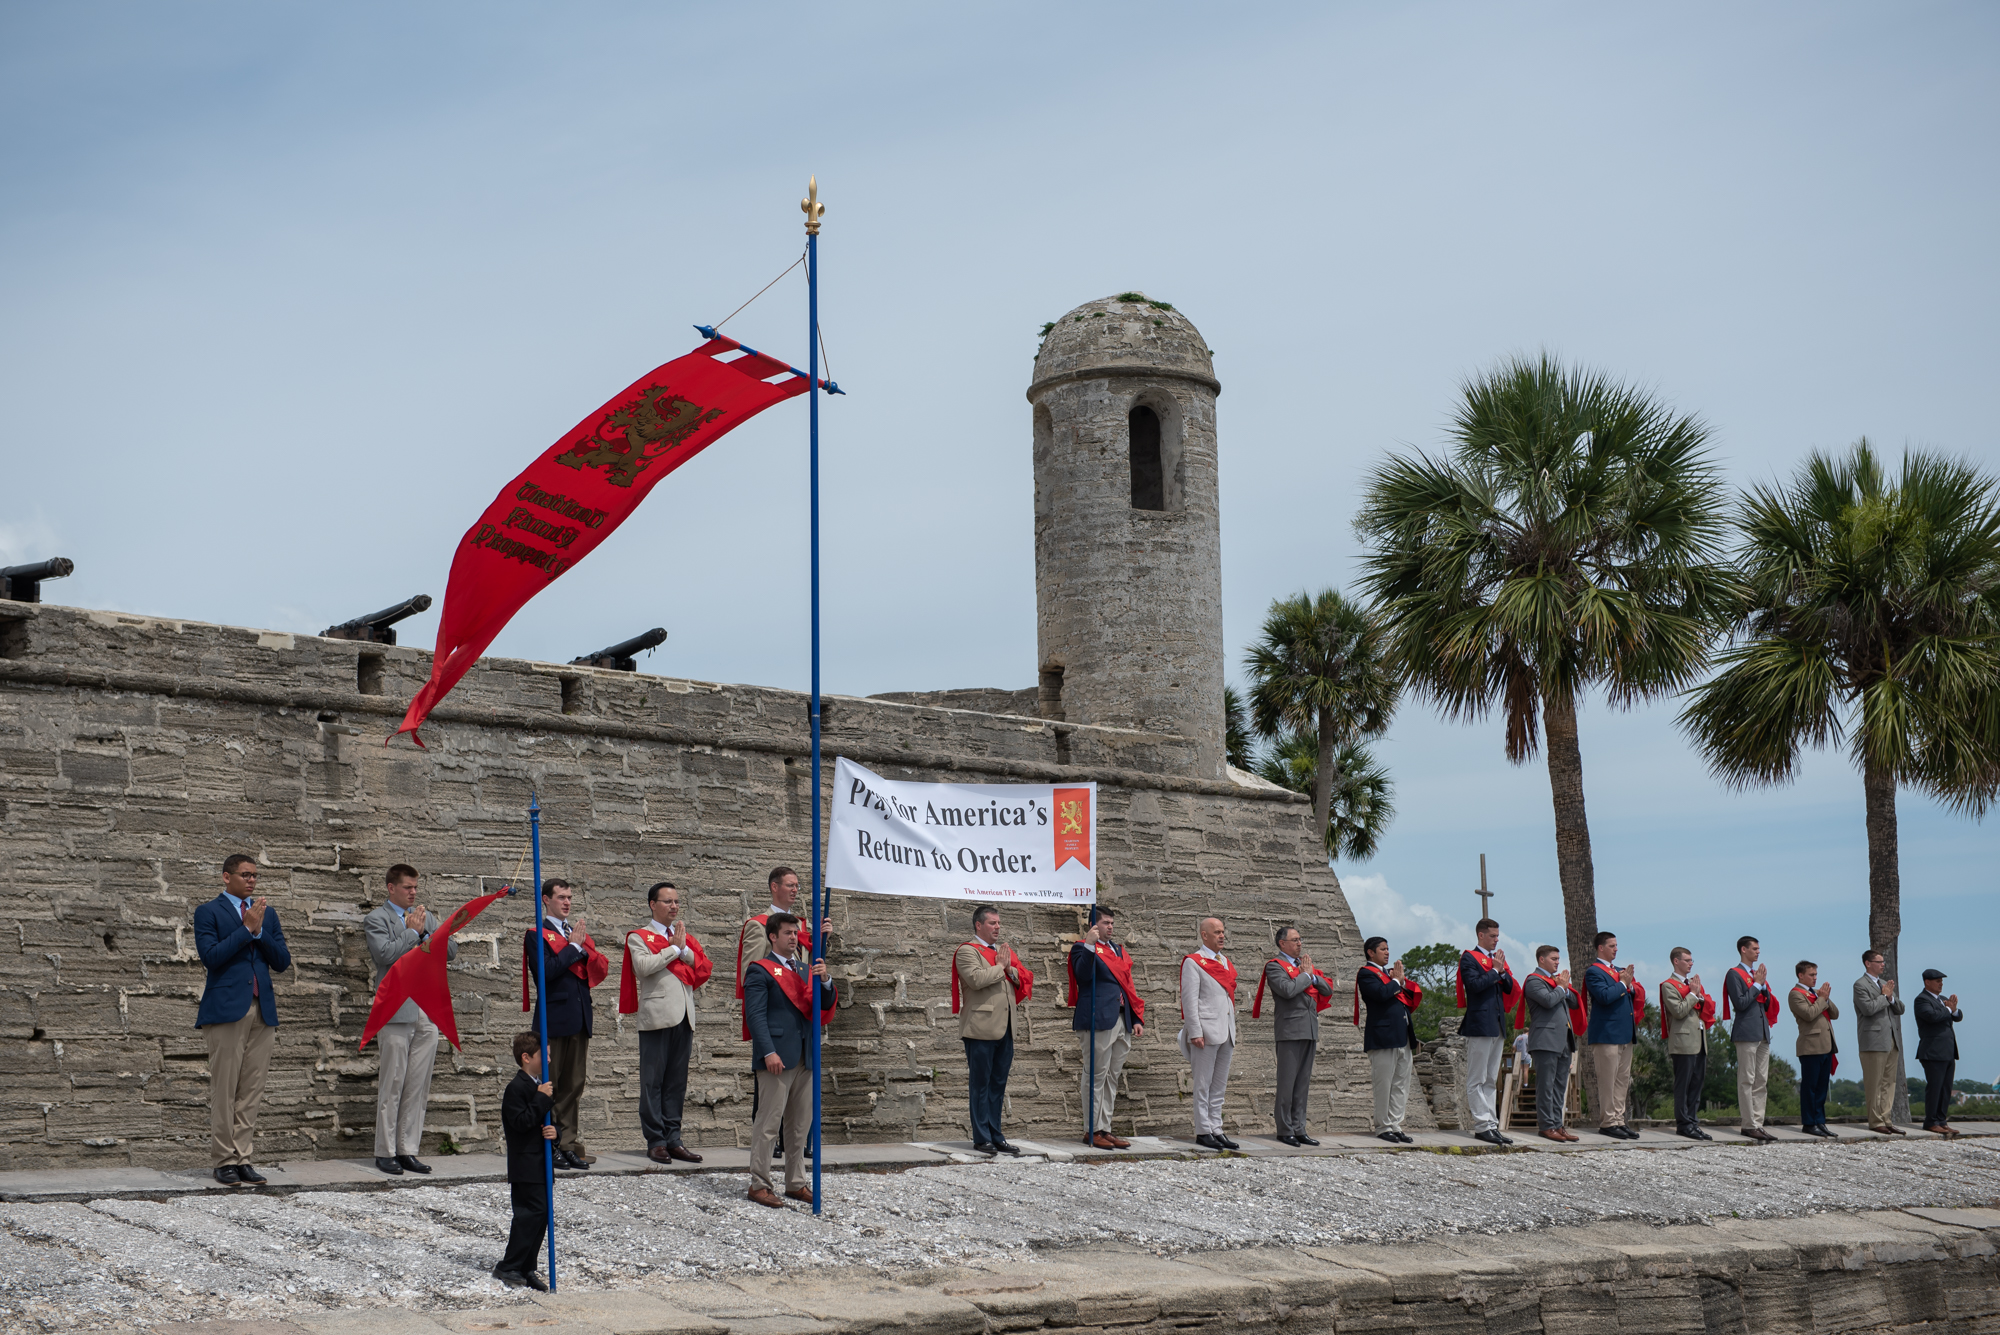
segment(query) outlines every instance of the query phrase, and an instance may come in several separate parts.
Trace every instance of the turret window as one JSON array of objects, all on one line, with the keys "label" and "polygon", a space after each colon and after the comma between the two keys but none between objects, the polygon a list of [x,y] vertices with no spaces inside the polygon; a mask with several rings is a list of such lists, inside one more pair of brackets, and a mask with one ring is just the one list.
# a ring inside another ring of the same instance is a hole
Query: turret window
[{"label": "turret window", "polygon": [[1166,510],[1160,420],[1152,408],[1139,406],[1132,409],[1128,417],[1130,488],[1131,505],[1134,509],[1160,511]]}]

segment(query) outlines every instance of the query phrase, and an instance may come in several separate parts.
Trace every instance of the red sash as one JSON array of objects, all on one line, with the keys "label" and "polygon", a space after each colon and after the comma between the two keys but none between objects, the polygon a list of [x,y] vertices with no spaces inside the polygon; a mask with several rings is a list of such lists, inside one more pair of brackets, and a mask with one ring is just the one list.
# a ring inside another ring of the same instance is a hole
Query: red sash
[{"label": "red sash", "polygon": [[[1631,996],[1635,1027],[1644,1024],[1645,999],[1642,991],[1627,989]],[[1600,959],[1593,961],[1592,967],[1604,969],[1606,973],[1619,982],[1621,988],[1625,986],[1623,979],[1619,977],[1617,969]],[[1586,990],[1584,997],[1586,1008],[1592,1003]]]},{"label": "red sash", "polygon": [[[1716,1009],[1713,997],[1704,992],[1696,1012],[1703,1025],[1704,1030],[1715,1022]],[[1682,983],[1676,978],[1670,977],[1663,983],[1663,987],[1674,987],[1679,998],[1686,998],[1693,989],[1692,983]],[[1663,1004],[1661,1010],[1661,1036],[1663,1041],[1670,1037],[1671,1022]]]},{"label": "red sash", "polygon": [[[1810,1002],[1815,1002],[1819,999],[1818,993],[1814,990],[1795,984],[1791,991],[1802,995]],[[1838,1070],[1837,1037],[1830,1052],[1831,1058],[1829,1069],[1829,1076]]]},{"label": "red sash", "polygon": [[[1261,1018],[1261,1005],[1266,986],[1267,972],[1260,971],[1259,983],[1253,1000],[1252,1019]],[[1285,963],[1284,957],[1275,957],[1266,963],[1277,963],[1288,978],[1296,979],[1300,972],[1300,966]],[[1323,1011],[1331,1005],[1331,998],[1315,989],[1312,993],[1316,1012]],[[1327,983],[1329,992],[1332,984],[1316,966],[1311,972],[1314,978]]]},{"label": "red sash", "polygon": [[[1767,988],[1763,1009],[1765,1013],[1768,1025],[1775,1026],[1779,1018],[1780,1006],[1775,993]],[[1728,972],[1740,975],[1748,988],[1754,989],[1755,985],[1750,971],[1740,964],[1734,967]],[[1722,1009],[1722,1018],[1725,1022],[1731,1018],[1731,1004],[1725,987]]]},{"label": "red sash", "polygon": [[[1524,984],[1519,990],[1519,998],[1513,1014],[1513,1024],[1516,1029],[1525,1029],[1529,1023],[1529,1005]],[[1579,1038],[1585,1037],[1587,1026],[1583,1006],[1579,1004],[1567,1009],[1568,1020],[1573,1033]],[[1573,987],[1556,985],[1549,976],[1530,973],[1529,979],[1539,976],[1552,988],[1563,993],[1570,999],[1581,1001],[1581,994]]]},{"label": "red sash", "polygon": [[[809,986],[809,978],[800,972],[772,959],[768,956],[753,962],[753,967],[762,967],[776,979],[787,998],[803,1015],[811,1016],[812,992]],[[830,1024],[833,1014],[833,1007],[822,1008],[820,1019],[823,1028]]]},{"label": "red sash", "polygon": [[[1032,998],[1033,974],[1020,961],[1016,953],[1010,945],[1010,964],[1016,968],[1021,980],[1014,985],[1014,998],[1016,1006]],[[956,962],[956,950],[954,950],[951,974],[951,1008],[954,1015],[959,1013],[961,1008],[961,987]],[[990,966],[998,966],[998,947],[989,947],[975,939],[964,943],[977,950]]]},{"label": "red sash", "polygon": [[[1413,1013],[1421,1002],[1423,988],[1415,980],[1406,978],[1399,993],[1399,1000]],[[1362,1004],[1358,988],[1359,974],[1358,972],[1354,989],[1354,1005],[1352,1022],[1356,1027],[1360,1027]],[[1394,979],[1384,970],[1372,963],[1363,965],[1363,971],[1373,972],[1385,985],[1394,983]]]},{"label": "red sash", "polygon": [[[1456,998],[1455,1005],[1462,1010],[1468,1004],[1461,970],[1457,975]],[[1478,960],[1482,968],[1489,969],[1493,968],[1493,959],[1480,949],[1475,948],[1468,952]],[[1514,984],[1512,990],[1518,993],[1519,987],[1511,972],[1511,966],[1507,966],[1504,971],[1509,983]]]},{"label": "red sash", "polygon": [[[569,967],[569,971],[590,988],[597,986],[608,976],[610,965],[608,958],[599,951],[591,937],[586,933],[575,941],[565,938],[559,931],[545,926],[541,931],[545,943],[559,954],[569,944],[580,944],[585,951],[585,958]],[[522,971],[522,1010],[526,1012],[533,1009],[530,993],[531,973],[524,948]]]},{"label": "red sash", "polygon": [[[1115,945],[1106,943],[1088,947],[1113,975],[1132,1010],[1135,1024],[1144,1024],[1144,1001],[1138,994],[1132,979],[1132,963],[1129,957],[1121,953]],[[1079,988],[1074,972],[1072,955],[1068,968],[1069,984],[1064,1005],[1073,1009],[1077,1003]]]},{"label": "red sash", "polygon": [[[632,967],[630,937],[636,934],[655,955],[672,945],[670,939],[648,929],[638,929],[625,939],[619,1003],[619,1014],[635,1014],[638,1010],[637,980]],[[692,990],[701,986],[712,976],[712,964],[695,937],[689,932],[684,937],[684,952],[681,958],[669,963],[667,969]],[[691,964],[687,958],[690,954],[694,957]]]},{"label": "red sash", "polygon": [[[1190,953],[1182,957],[1182,964],[1191,959],[1229,994],[1232,1010],[1235,1004],[1235,992],[1238,976],[1235,964],[1212,960],[1197,953]],[[1182,1018],[1185,1022],[1185,1005],[1183,1000],[1181,1006]]]},{"label": "red sash", "polygon": [[[736,965],[735,998],[740,1002],[744,996],[743,980],[744,976],[743,965],[745,939],[749,923],[754,922],[762,926],[770,915],[766,913],[754,915],[740,928]],[[799,947],[810,957],[812,948],[812,932],[802,919],[797,938]],[[747,1041],[747,1028],[744,1036]]]}]

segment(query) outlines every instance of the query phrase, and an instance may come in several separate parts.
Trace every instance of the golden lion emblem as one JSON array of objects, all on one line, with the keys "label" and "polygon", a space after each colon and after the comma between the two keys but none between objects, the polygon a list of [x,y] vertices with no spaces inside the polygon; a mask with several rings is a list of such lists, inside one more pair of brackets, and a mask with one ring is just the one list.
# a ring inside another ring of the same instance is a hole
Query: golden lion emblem
[{"label": "golden lion emblem", "polygon": [[703,426],[723,415],[723,410],[704,408],[660,385],[649,385],[636,401],[607,413],[594,432],[555,459],[556,463],[575,469],[604,467],[610,484],[627,487],[652,461],[677,446]]}]

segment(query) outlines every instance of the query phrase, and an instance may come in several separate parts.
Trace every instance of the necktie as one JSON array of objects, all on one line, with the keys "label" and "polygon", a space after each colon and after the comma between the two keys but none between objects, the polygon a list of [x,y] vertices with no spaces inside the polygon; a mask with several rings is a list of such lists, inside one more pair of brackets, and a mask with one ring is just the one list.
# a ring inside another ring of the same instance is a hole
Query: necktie
[{"label": "necktie", "polygon": [[[257,999],[261,995],[255,971],[255,959],[253,953],[252,966],[252,991],[253,999]],[[247,926],[249,902],[247,898],[243,903],[241,911],[243,918]]]}]

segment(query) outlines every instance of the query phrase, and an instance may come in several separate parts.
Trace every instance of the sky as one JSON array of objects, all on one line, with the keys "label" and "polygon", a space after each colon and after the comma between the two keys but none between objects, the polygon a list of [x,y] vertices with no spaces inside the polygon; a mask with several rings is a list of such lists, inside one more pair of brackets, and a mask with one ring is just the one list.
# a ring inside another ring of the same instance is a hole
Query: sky
[{"label": "sky", "polygon": [[[1647,388],[1708,424],[1714,457],[1734,485],[1782,478],[1809,449],[1928,447],[2000,469],[1989,396],[1996,335],[2000,9],[1971,4],[808,5],[116,4],[0,5],[0,442],[0,560],[75,559],[49,601],[310,633],[422,591],[441,597],[452,546],[504,481],[620,386],[682,351],[798,256],[805,179],[822,186],[822,327],[831,373],[849,393],[823,408],[824,681],[836,693],[1035,683],[1029,375],[1040,325],[1087,301],[1136,287],[1188,314],[1216,351],[1225,615],[1233,678],[1272,598],[1355,581],[1360,480],[1390,452],[1437,448],[1458,386],[1506,356],[1546,350]],[[1811,957],[1844,998],[1865,941],[1867,884],[1860,781],[1843,754],[1816,756],[1793,786],[1735,794],[1716,785],[1674,732],[1672,701],[1621,713],[1590,702],[1580,725],[1601,919],[1649,982],[1680,943],[1715,980],[1747,931],[1779,968]],[[676,473],[602,549],[512,622],[493,653],[563,661],[658,624],[671,634],[643,671],[802,688],[808,679],[805,405],[769,411]],[[1505,762],[1499,721],[1451,725],[1407,703],[1381,747],[1400,815],[1373,861],[1338,867],[1364,929],[1403,944],[1468,939],[1482,851],[1509,942],[1561,939],[1547,770]],[[1961,1076],[2000,1077],[2000,988],[1982,956],[2000,933],[2000,831],[1905,792],[1900,803],[1906,989],[1932,964],[1963,997]],[[804,289],[796,271],[731,322],[726,332],[796,363],[805,357]],[[437,609],[400,627],[404,644],[431,644]]]}]

